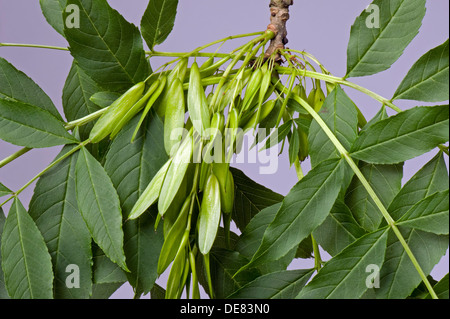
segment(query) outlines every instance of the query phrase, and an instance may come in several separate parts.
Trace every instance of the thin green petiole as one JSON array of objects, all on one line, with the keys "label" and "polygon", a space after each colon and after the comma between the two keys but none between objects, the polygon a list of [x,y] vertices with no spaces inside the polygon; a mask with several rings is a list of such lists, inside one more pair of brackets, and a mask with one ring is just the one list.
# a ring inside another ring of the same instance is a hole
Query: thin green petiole
[{"label": "thin green petiole", "polygon": [[0,168],[1,168],[18,158],[33,149],[31,148],[26,148],[26,147],[21,149],[15,153],[0,161]]},{"label": "thin green petiole", "polygon": [[91,142],[90,140],[86,140],[59,158],[54,161],[48,166],[29,181],[11,196],[5,201],[0,205],[1,208],[3,206],[12,199],[16,197],[27,188],[35,181],[48,171],[59,163],[73,154]]},{"label": "thin green petiole", "polygon": [[54,50],[69,51],[69,49],[64,47],[52,46],[46,45],[32,44],[28,44],[10,43],[0,43],[0,47],[20,47],[37,48],[50,49]]}]

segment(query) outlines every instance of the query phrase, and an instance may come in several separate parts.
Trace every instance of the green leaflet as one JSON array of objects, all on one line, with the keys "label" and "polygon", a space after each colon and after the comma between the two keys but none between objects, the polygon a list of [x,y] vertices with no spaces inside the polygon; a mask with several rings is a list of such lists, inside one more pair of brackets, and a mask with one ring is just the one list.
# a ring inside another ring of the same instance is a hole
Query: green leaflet
[{"label": "green leaflet", "polygon": [[374,265],[380,268],[383,264],[389,227],[366,235],[357,240],[325,264],[324,266],[308,285],[304,287],[297,297],[301,299],[355,299],[360,298],[368,289],[366,281],[371,272],[367,272],[368,265]]},{"label": "green leaflet", "polygon": [[[386,70],[402,55],[404,50],[417,34],[421,25],[426,11],[425,4],[425,0],[392,0],[388,1],[380,0],[376,0],[371,3],[378,9],[374,12],[364,10],[352,25],[347,54],[347,73],[346,77],[354,77],[370,75]],[[373,24],[378,17],[379,12],[379,27]],[[371,15],[375,15],[374,19]]]},{"label": "green leaflet", "polygon": [[[409,296],[411,293],[422,281],[414,266],[410,260],[403,247],[394,234],[390,234],[388,239],[386,253],[385,262],[380,273],[380,288],[375,290],[377,299],[403,299]],[[437,235],[430,233],[414,229],[410,229],[403,227],[398,227],[404,238],[425,274],[429,275],[432,270],[445,254],[448,248],[449,241],[448,236]]]},{"label": "green leaflet", "polygon": [[289,160],[291,167],[298,158],[298,153],[300,149],[300,140],[299,133],[296,127],[294,126],[293,125],[293,130],[291,133],[291,137],[289,141]]},{"label": "green leaflet", "polygon": [[[358,136],[358,121],[356,107],[353,102],[338,85],[326,98],[322,107],[319,112],[320,115],[330,129],[346,149],[349,149]],[[335,147],[324,132],[317,122],[313,120],[309,129],[308,139],[310,151],[311,163],[313,167],[322,161],[327,159],[340,157]]]},{"label": "green leaflet", "polygon": [[[3,271],[1,266],[2,262],[1,253],[0,254],[0,299],[9,299],[4,280],[4,276]],[[3,230],[6,218],[4,214],[3,210],[0,206],[0,241],[1,243],[2,233],[3,235]]]},{"label": "green leaflet", "polygon": [[351,156],[369,163],[378,164],[393,164],[402,162],[420,155],[429,151],[436,147],[441,143],[445,143],[449,138],[449,105],[441,105],[443,106],[421,107],[416,107],[400,113],[374,124],[362,132],[351,148]]},{"label": "green leaflet", "polygon": [[[80,28],[69,28],[65,26],[64,31],[71,53],[81,68],[94,80],[105,89],[113,91],[123,91],[146,78],[150,72],[150,68],[145,56],[142,40],[138,28],[124,19],[118,12],[110,7],[106,0],[68,0],[67,5],[76,4],[80,10]],[[70,14],[64,11],[63,20]]]},{"label": "green leaflet", "polygon": [[435,156],[407,182],[392,201],[388,208],[388,210],[394,220],[398,220],[412,207],[419,201],[431,195],[436,192],[444,191],[449,188],[448,174],[443,153],[441,151]]},{"label": "green leaflet", "polygon": [[[140,119],[140,113],[127,123],[114,140],[106,156],[105,169],[117,190],[120,199],[123,215],[130,217],[132,209],[136,202],[144,193],[147,186],[167,160],[163,142],[163,124],[155,112],[151,111],[144,121],[137,134],[134,142],[130,143],[131,137],[134,133],[135,128]],[[156,210],[152,209],[147,210],[147,214],[135,220],[127,220],[124,225],[124,249],[128,267],[131,272],[126,275],[135,290],[136,295],[149,292],[153,285],[157,276],[156,267],[163,241],[162,226],[155,231],[154,227]]]},{"label": "green leaflet", "polygon": [[31,105],[36,106],[47,111],[59,120],[63,120],[61,116],[53,103],[46,93],[30,78],[25,74],[17,69],[6,60],[0,57],[0,99],[4,99]]},{"label": "green leaflet", "polygon": [[[395,221],[404,216],[410,208],[423,199],[437,192],[448,190],[448,174],[443,156],[440,152],[411,178],[403,187],[394,199],[388,209],[388,210]],[[386,261],[381,270],[380,277],[380,289],[375,290],[378,298],[406,298],[420,283],[421,279],[401,244],[395,236],[389,236],[388,245],[386,252]],[[406,229],[403,227],[400,229],[408,245],[417,259],[425,274],[428,274],[445,253],[448,247],[448,236],[437,235],[413,229]]]},{"label": "green leaflet", "polygon": [[397,89],[392,100],[404,99],[431,102],[445,101],[449,99],[449,40],[447,39],[443,44],[429,51],[418,60],[413,66]]},{"label": "green leaflet", "polygon": [[317,227],[323,222],[329,213],[341,189],[341,183],[346,169],[344,160],[331,159],[323,162],[310,171],[306,176],[295,185],[284,199],[282,204],[275,218],[265,232],[261,245],[250,262],[245,268],[255,267],[269,261],[277,260],[284,256],[310,234]]},{"label": "green leaflet", "polygon": [[[378,165],[361,162],[358,165],[362,173],[370,184],[385,207],[388,207],[392,200],[400,190],[402,185],[403,169],[403,163],[392,165]],[[369,232],[377,230],[383,218],[375,204],[357,177],[354,177],[345,195],[345,202],[351,210],[353,215],[359,224]]]},{"label": "green leaflet", "polygon": [[67,0],[39,0],[42,12],[46,19],[49,24],[59,33],[64,37],[64,21],[62,16],[64,11],[66,7]]},{"label": "green leaflet", "polygon": [[[75,168],[77,159],[76,153],[59,163],[40,178],[37,183],[30,203],[29,214],[35,222],[43,237],[51,256],[55,276],[54,285],[54,298],[68,299],[75,298],[88,299],[92,291],[91,270],[92,253],[91,248],[91,236],[78,209],[75,190]],[[79,269],[79,288],[71,288],[66,285],[66,279],[70,273],[65,269],[70,265],[77,265]],[[73,148],[67,145],[57,157],[60,157]]]},{"label": "green leaflet", "polygon": [[353,216],[351,211],[345,203],[341,200],[337,200],[332,209],[329,215],[321,225],[313,232],[313,236],[323,249],[325,249],[332,257],[339,253],[346,247],[364,235],[366,232],[358,223]]},{"label": "green leaflet", "polygon": [[125,261],[123,246],[122,213],[120,206],[119,198],[111,180],[102,166],[84,147],[79,152],[76,168],[76,191],[78,206],[89,230],[93,239],[111,260],[116,263],[123,269],[128,271]]},{"label": "green leaflet", "polygon": [[301,270],[285,270],[264,275],[247,284],[228,297],[227,299],[291,299],[295,298],[313,274],[314,270],[308,269],[303,269]]},{"label": "green leaflet", "polygon": [[401,217],[398,221],[398,225],[411,228],[418,229],[436,234],[449,234],[449,192],[447,189],[446,191],[435,193],[432,195],[427,197],[416,204]]},{"label": "green leaflet", "polygon": [[78,141],[66,131],[62,122],[47,111],[33,105],[17,101],[8,100],[0,98],[0,139],[13,144],[30,148],[42,148],[73,143]]},{"label": "green leaflet", "polygon": [[[90,100],[91,96],[102,90],[74,61],[66,80],[63,90],[62,102],[63,104],[64,113],[68,121],[73,121],[84,117],[101,109],[100,107]],[[79,131],[81,140],[87,139],[94,124],[92,122],[79,127]]]},{"label": "green leaflet", "polygon": [[[282,203],[277,203],[260,211],[259,213],[252,218],[239,237],[236,244],[235,250],[237,251],[245,257],[251,259],[258,249],[263,238],[265,232],[267,228],[274,219]],[[266,274],[278,271],[284,270],[287,268],[294,258],[296,253],[297,247],[294,247],[287,255],[280,259],[275,261],[271,261],[263,264],[258,267],[262,274]]]},{"label": "green leaflet", "polygon": [[29,215],[18,199],[15,199],[10,210],[4,226],[1,244],[2,266],[6,286],[9,296],[13,299],[53,299],[53,276],[51,258],[49,254],[43,238],[33,220]]},{"label": "green leaflet", "polygon": [[95,289],[95,286],[100,284],[119,283],[123,283],[127,281],[127,277],[125,273],[117,264],[113,263],[97,245],[94,243],[92,244],[93,258],[93,266],[92,264],[93,272],[93,277],[92,277],[94,285],[93,288],[93,293]]},{"label": "green leaflet", "polygon": [[230,170],[233,176],[235,187],[235,196],[233,212],[233,220],[241,231],[243,231],[252,218],[265,208],[266,208],[282,201],[283,200],[283,196],[255,182],[249,178],[241,171],[235,168],[230,167]]},{"label": "green leaflet", "polygon": [[141,25],[142,35],[150,49],[153,50],[154,46],[163,43],[173,29],[177,12],[178,0],[150,0],[147,8],[145,11],[141,21]]},{"label": "green leaflet", "polygon": [[[436,293],[439,299],[449,299],[449,274],[447,273],[433,288],[433,289]],[[429,294],[424,298],[427,299],[431,299],[431,297]]]},{"label": "green leaflet", "polygon": [[0,197],[12,194],[12,191],[10,190],[2,184],[0,182]]}]

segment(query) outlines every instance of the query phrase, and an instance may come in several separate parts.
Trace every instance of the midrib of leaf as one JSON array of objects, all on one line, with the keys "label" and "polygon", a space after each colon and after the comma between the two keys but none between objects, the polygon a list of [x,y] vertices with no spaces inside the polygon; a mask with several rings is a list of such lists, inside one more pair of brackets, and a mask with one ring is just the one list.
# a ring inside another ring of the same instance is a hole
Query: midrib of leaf
[{"label": "midrib of leaf", "polygon": [[[430,79],[436,82],[433,78],[437,76],[441,73],[446,71],[449,67],[448,65],[445,67],[441,69],[439,65],[438,67],[438,71],[435,73],[431,74],[427,77],[424,77],[424,74],[427,69],[427,67],[431,57],[431,55],[430,55],[422,71],[422,75],[419,82],[411,86],[407,90],[400,94],[400,96],[405,93],[412,90],[417,88],[422,83]],[[442,57],[444,53],[444,52],[441,53],[441,58],[439,62],[440,65]]]},{"label": "midrib of leaf", "polygon": [[[89,14],[84,7],[85,6],[81,6],[89,21],[104,45],[111,54],[130,80],[131,83],[134,83],[134,80],[129,73],[116,56],[116,55],[111,49],[107,43],[104,38],[100,33],[97,27],[96,27]],[[108,12],[108,16],[110,12],[110,10],[109,9]],[[109,21],[108,23],[108,29],[109,27]],[[119,25],[121,25],[121,22],[119,22]],[[83,44],[78,43],[82,46]]]},{"label": "midrib of leaf", "polygon": [[[316,197],[319,192],[323,189],[324,185],[326,185],[328,180],[332,177],[333,177],[338,168],[340,169],[340,160],[339,162],[333,170],[328,176],[325,180],[320,186],[314,193],[312,197],[308,200],[308,204],[307,204],[303,207],[302,212],[307,211],[310,204]],[[285,232],[292,228],[295,223],[296,220],[302,216],[301,214],[298,214],[294,220],[288,225],[284,232]],[[270,247],[268,248],[267,248],[259,254],[259,256],[263,256],[268,251]],[[282,239],[283,238],[279,237],[271,244],[271,246],[275,245],[278,241]],[[294,203],[290,204],[292,205],[285,206],[285,209],[289,209],[292,206],[296,204]],[[269,228],[271,224],[269,224],[268,228]],[[304,189],[302,190],[306,190],[308,189]]]},{"label": "midrib of leaf", "polygon": [[[160,14],[157,19],[157,27],[155,29],[154,37],[153,42],[153,46],[155,45],[157,40],[158,36],[157,32],[159,27],[161,23],[161,19],[162,15]],[[163,0],[162,8],[160,12],[164,12],[165,6],[166,6],[166,2],[167,1]],[[153,50],[153,48],[149,48],[152,50]]]},{"label": "midrib of leaf", "polygon": [[[375,44],[379,38],[381,38],[386,29],[387,29],[392,21],[396,18],[396,14],[400,9],[403,3],[404,3],[403,1],[395,11],[393,15],[392,14],[388,21],[388,22],[381,30],[378,37],[374,39],[374,40],[367,49],[361,56],[358,55],[359,60],[352,69],[347,72],[347,75],[351,73],[360,63],[365,63],[363,60],[364,58],[372,48]],[[359,46],[359,42],[358,40],[358,44]],[[344,78],[345,79],[347,76],[344,77]]]},{"label": "midrib of leaf", "polygon": [[[401,139],[417,133],[422,130],[431,128],[442,125],[443,122],[447,121],[447,119],[442,120],[444,121],[436,122],[434,123],[425,127],[419,128],[421,129],[416,129],[410,132],[391,138],[388,140],[383,141],[379,142],[377,140],[377,143],[363,148],[355,151],[353,154],[368,150],[370,150],[381,145],[383,145],[386,143],[390,143],[399,139]],[[407,125],[406,121],[405,121],[400,125]],[[396,131],[398,132],[403,127],[401,127]]]},{"label": "midrib of leaf", "polygon": [[25,267],[27,276],[26,274],[26,276],[30,293],[32,299],[34,298],[33,291],[31,283],[29,273],[30,275],[30,272],[28,268],[28,265],[25,250],[23,242],[22,229],[21,231],[19,216],[18,208],[17,203],[15,209],[16,209],[17,225],[19,233],[19,237],[21,248],[22,253],[24,257],[23,256],[23,260]]},{"label": "midrib of leaf", "polygon": [[[356,267],[363,262],[364,258],[371,250],[373,250],[376,245],[383,237],[385,233],[386,232],[390,229],[389,228],[385,228],[387,229],[379,236],[375,242],[370,244],[371,246],[371,248],[365,252],[365,256],[359,259],[359,260],[352,268],[344,277],[339,283],[339,284],[332,289],[326,296],[325,299],[327,299],[334,291],[340,287],[342,283],[344,283],[347,277],[352,274]],[[357,257],[352,257],[355,258]]]},{"label": "midrib of leaf", "polygon": [[[97,203],[97,207],[101,208],[100,202],[99,202],[98,198],[94,181],[92,177],[91,169],[90,168],[88,159],[84,156],[84,152],[83,155],[85,158],[87,166],[87,171],[89,178],[90,181],[93,186],[92,189],[94,193],[95,197],[95,202]],[[119,256],[122,254],[120,250],[118,250],[112,237],[109,230],[109,227],[104,227],[105,230],[111,242],[111,244],[114,248],[114,249]],[[102,220],[104,225],[107,225],[106,220],[105,222],[104,215],[102,209],[100,209],[100,216]]]}]

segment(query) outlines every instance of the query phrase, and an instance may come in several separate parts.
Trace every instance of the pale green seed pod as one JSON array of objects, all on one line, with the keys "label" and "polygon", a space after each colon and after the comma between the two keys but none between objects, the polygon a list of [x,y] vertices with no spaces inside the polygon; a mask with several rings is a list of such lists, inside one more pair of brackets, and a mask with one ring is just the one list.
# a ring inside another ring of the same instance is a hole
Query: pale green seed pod
[{"label": "pale green seed pod", "polygon": [[121,119],[136,102],[142,97],[145,87],[145,82],[140,82],[132,87],[111,105],[107,111],[102,115],[96,123],[91,131],[89,138],[92,143],[97,143],[105,138],[113,131],[117,124]]},{"label": "pale green seed pod", "polygon": [[323,91],[320,87],[318,87],[315,94],[314,101],[314,110],[317,112],[319,112],[323,105],[326,97]]},{"label": "pale green seed pod", "polygon": [[168,267],[175,257],[181,245],[183,237],[185,233],[188,219],[189,211],[191,204],[191,198],[189,195],[186,199],[174,224],[166,237],[159,257],[157,270],[158,274],[162,274]]},{"label": "pale green seed pod", "polygon": [[200,252],[205,255],[208,254],[215,240],[220,222],[221,212],[220,185],[215,175],[211,174],[208,179],[205,188],[201,205],[198,223],[198,244]]},{"label": "pale green seed pod", "polygon": [[260,107],[259,114],[258,113],[258,112],[253,114],[246,124],[242,124],[244,125],[243,130],[246,131],[249,129],[254,128],[270,114],[274,108],[276,103],[276,100],[270,100],[265,103]]},{"label": "pale green seed pod", "polygon": [[110,138],[114,140],[115,137],[130,120],[140,111],[144,108],[145,104],[155,91],[156,91],[160,84],[160,80],[159,79],[152,83],[150,87],[141,99],[133,105],[125,115],[120,120],[116,126],[111,134]]},{"label": "pale green seed pod", "polygon": [[194,146],[192,136],[192,130],[190,133],[181,144],[174,157],[170,165],[163,183],[158,203],[158,212],[162,217],[169,207],[176,195],[182,183],[192,158],[193,150]]},{"label": "pale green seed pod", "polygon": [[188,242],[189,236],[189,232],[185,232],[183,237],[182,242],[177,253],[171,269],[169,275],[167,282],[166,294],[165,299],[175,299],[178,297],[179,291],[183,284],[182,281],[186,264],[186,246]]},{"label": "pale green seed pod", "polygon": [[234,180],[232,175],[229,169],[229,165],[226,163],[213,163],[213,173],[217,178],[219,182],[220,190],[221,208],[224,213],[230,213],[233,211],[234,201]]},{"label": "pale green seed pod", "polygon": [[164,180],[169,167],[172,161],[171,159],[164,164],[153,178],[133,207],[128,219],[135,219],[139,217],[152,205],[158,200],[162,186]]},{"label": "pale green seed pod", "polygon": [[160,118],[164,118],[166,110],[167,102],[168,97],[169,99],[169,89],[173,83],[174,79],[179,79],[183,83],[186,76],[189,59],[186,58],[181,59],[167,76],[167,80],[162,94],[158,104],[156,108],[157,113]]},{"label": "pale green seed pod", "polygon": [[166,114],[164,122],[164,144],[166,152],[169,156],[173,155],[174,151],[176,147],[180,142],[182,137],[182,129],[184,128],[185,114],[185,103],[183,85],[179,79],[175,79],[172,85],[169,90],[170,94],[168,100],[167,98]]},{"label": "pale green seed pod", "polygon": [[195,61],[191,67],[190,78],[188,93],[188,107],[189,115],[191,119],[194,129],[203,137],[205,136],[205,132],[210,126],[210,117],[209,108],[204,90],[201,81],[201,76],[196,62]]},{"label": "pale green seed pod", "polygon": [[258,70],[254,71],[249,81],[246,92],[244,98],[242,110],[245,111],[249,108],[254,98],[258,92],[260,88],[262,79],[263,78],[263,74],[261,69],[256,69]]},{"label": "pale green seed pod", "polygon": [[143,111],[139,122],[135,129],[135,130],[131,139],[131,142],[133,142],[145,118],[150,110],[153,106],[157,99],[159,98],[163,91],[167,82],[167,77],[163,75],[162,77],[161,75],[160,81],[156,90],[152,95],[149,100],[145,107],[144,111]]}]

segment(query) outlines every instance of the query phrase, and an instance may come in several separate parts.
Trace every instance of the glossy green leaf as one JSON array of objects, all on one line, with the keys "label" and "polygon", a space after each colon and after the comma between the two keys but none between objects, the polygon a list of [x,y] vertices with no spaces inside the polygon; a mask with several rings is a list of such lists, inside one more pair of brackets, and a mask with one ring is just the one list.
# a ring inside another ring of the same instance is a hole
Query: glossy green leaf
[{"label": "glossy green leaf", "polygon": [[0,57],[0,99],[4,99],[8,100],[36,106],[47,111],[59,120],[63,121],[62,118],[52,101],[48,96],[34,81],[21,71],[17,70],[14,66],[4,59]]},{"label": "glossy green leaf", "polygon": [[430,102],[437,102],[449,100],[449,39],[441,45],[429,51],[416,62],[410,70],[394,94],[393,100],[403,99]]},{"label": "glossy green leaf", "polygon": [[93,239],[111,260],[116,263],[124,270],[128,270],[125,261],[125,257],[123,247],[122,212],[120,206],[119,198],[111,180],[102,166],[85,148],[81,148],[76,165],[76,191],[78,206],[89,230]]},{"label": "glossy green leaf", "polygon": [[[75,190],[75,168],[77,160],[76,153],[59,163],[40,178],[37,183],[30,204],[29,213],[35,222],[43,237],[52,258],[53,269],[55,274],[54,287],[55,298],[69,299],[74,298],[88,299],[92,291],[91,268],[92,255],[91,248],[91,236],[78,209]],[[68,265],[77,265],[79,270],[79,288],[67,287],[66,280],[70,274],[67,270]],[[73,147],[67,146],[61,152],[58,157],[68,152]]]},{"label": "glossy green leaf", "polygon": [[[319,112],[320,116],[345,148],[349,149],[358,136],[358,119],[355,105],[340,87],[336,87],[326,98],[322,107]],[[314,167],[323,160],[340,157],[334,145],[316,121],[312,121],[309,130],[308,138],[310,151],[311,165]]]},{"label": "glossy green leaf", "polygon": [[324,266],[306,287],[302,289],[297,298],[304,299],[355,299],[360,298],[368,289],[366,281],[371,272],[367,272],[367,266],[374,265],[381,268],[384,260],[384,256],[386,249],[386,243],[388,236],[388,227],[366,235],[362,237],[346,248],[340,253],[330,260]]},{"label": "glossy green leaf", "polygon": [[434,193],[444,191],[449,188],[449,182],[447,169],[443,153],[441,151],[435,156],[406,183],[389,206],[388,211],[394,220],[398,220],[410,209],[418,202],[433,194]]},{"label": "glossy green leaf", "polygon": [[[76,4],[80,10],[80,28],[69,28],[65,26],[64,30],[69,46],[70,51],[80,67],[95,81],[101,86],[108,90],[117,91],[123,91],[146,78],[150,72],[150,68],[145,56],[142,40],[138,28],[124,19],[118,12],[110,7],[106,0],[68,0],[67,5]],[[69,13],[65,12],[62,18],[66,19]]]},{"label": "glossy green leaf", "polygon": [[12,191],[7,188],[7,187],[0,183],[0,197],[12,194]]},{"label": "glossy green leaf", "polygon": [[[347,53],[347,73],[346,77],[353,77],[371,75],[386,70],[402,55],[404,50],[417,34],[422,24],[422,21],[426,11],[425,4],[425,0],[392,0],[388,1],[380,0],[376,0],[371,3],[378,10],[364,10],[354,23],[351,30]],[[379,25],[375,24],[379,21]]]},{"label": "glossy green leaf", "polygon": [[15,199],[8,214],[3,230],[1,245],[2,265],[6,287],[9,295],[12,299],[53,299],[53,276],[51,258],[41,234],[32,219],[18,199]]},{"label": "glossy green leaf", "polygon": [[230,299],[293,299],[298,295],[300,291],[306,284],[315,270],[307,269],[303,269],[301,270],[286,270],[272,273],[259,277],[238,290],[227,298]]},{"label": "glossy green leaf", "polygon": [[406,227],[418,229],[436,234],[449,234],[449,191],[439,192],[427,197],[416,204],[399,219],[397,224]]},{"label": "glossy green leaf", "polygon": [[291,133],[291,137],[289,143],[289,159],[290,165],[294,164],[294,163],[298,157],[298,153],[300,148],[300,140],[298,130],[294,127],[293,131]]},{"label": "glossy green leaf", "polygon": [[[380,288],[375,290],[377,298],[382,299],[403,299],[409,296],[414,289],[420,284],[422,280],[400,242],[394,234],[390,234],[388,239],[386,253],[385,262],[380,273]],[[429,275],[435,266],[445,254],[448,248],[449,239],[448,236],[438,235],[414,229],[399,227],[403,237],[417,260],[425,275]]]},{"label": "glossy green leaf", "polygon": [[242,231],[243,231],[252,218],[264,209],[282,201],[284,197],[281,195],[257,183],[248,177],[241,171],[230,166],[230,170],[233,176],[235,187],[235,195],[234,206],[232,215],[237,227]]},{"label": "glossy green leaf", "polygon": [[[67,78],[63,90],[62,102],[65,115],[68,121],[73,121],[84,117],[101,109],[100,107],[90,100],[91,96],[102,90],[74,61]],[[87,139],[94,124],[92,122],[79,127],[80,138],[83,140]]]},{"label": "glossy green leaf", "polygon": [[66,7],[67,0],[39,0],[42,12],[46,19],[49,24],[59,33],[64,37],[64,27],[63,12]]},{"label": "glossy green leaf", "polygon": [[139,115],[132,119],[115,138],[106,156],[105,169],[117,190],[121,203],[122,209],[124,216],[128,217],[132,210],[135,204],[144,192],[150,182],[162,166],[166,163],[168,159],[164,149],[163,136],[163,124],[155,112],[151,112],[144,121],[133,143],[129,143],[140,117]]},{"label": "glossy green leaf", "polygon": [[78,141],[68,133],[64,127],[64,123],[56,118],[48,112],[36,106],[15,101],[0,99],[0,139],[13,144],[30,148],[42,148],[73,143]]},{"label": "glossy green leaf", "polygon": [[403,112],[376,123],[366,130],[362,131],[360,135],[353,145],[351,152],[351,156],[369,163],[378,164],[390,164],[399,163],[418,156],[431,150],[449,139],[449,105],[425,107],[416,107]]},{"label": "glossy green leaf", "polygon": [[[140,119],[140,115],[135,116],[123,129],[114,140],[106,157],[105,168],[113,183],[119,196],[124,217],[129,216],[135,203],[143,194],[147,186],[167,160],[163,142],[163,124],[154,111],[149,113],[140,128],[134,142],[129,143],[137,124]],[[124,225],[124,249],[128,267],[131,272],[126,274],[135,291],[136,296],[148,293],[152,288],[157,276],[156,268],[163,241],[162,227],[154,230],[156,210],[150,209],[146,215],[134,220],[128,220]]]},{"label": "glossy green leaf", "polygon": [[93,294],[97,286],[102,284],[119,283],[123,283],[127,281],[127,277],[125,273],[117,264],[113,263],[97,245],[94,243],[92,244],[93,258],[93,266],[92,264],[93,271],[93,275],[92,277],[94,285],[93,286]]},{"label": "glossy green leaf", "polygon": [[[449,185],[448,175],[445,162],[441,153],[439,153],[411,178],[403,187],[387,209],[395,221],[403,216],[417,203],[435,193],[444,191],[448,189]],[[386,252],[386,261],[381,270],[380,277],[380,289],[376,290],[377,297],[384,298],[406,298],[420,283],[421,279],[401,244],[395,236],[389,236],[388,245]],[[400,227],[402,234],[425,273],[429,274],[435,265],[441,258],[445,254],[448,247],[448,236],[437,235],[417,230]]]},{"label": "glossy green leaf", "polygon": [[[403,169],[403,164],[387,165],[378,165],[361,162],[358,165],[361,171],[385,207],[388,207],[392,200],[400,190],[402,185]],[[347,190],[345,201],[359,225],[369,232],[375,231],[383,220],[383,216],[358,178],[354,177],[352,182]]]},{"label": "glossy green leaf", "polygon": [[[282,203],[277,203],[260,211],[258,214],[253,217],[243,231],[236,244],[235,250],[250,260],[259,248],[265,232],[267,228],[274,219]],[[278,271],[285,270],[293,260],[296,254],[297,248],[293,248],[288,254],[279,260],[267,262],[258,267],[262,274],[266,274]]]},{"label": "glossy green leaf", "polygon": [[342,200],[337,200],[332,209],[329,215],[325,220],[312,234],[321,247],[327,251],[332,257],[339,253],[346,247],[367,233],[358,223],[355,219],[350,209]]},{"label": "glossy green leaf", "polygon": [[141,21],[141,25],[142,35],[150,49],[153,50],[154,46],[163,43],[173,29],[177,12],[178,0],[150,0],[147,8],[145,11]]},{"label": "glossy green leaf", "polygon": [[290,250],[294,248],[323,222],[329,213],[341,189],[341,184],[345,171],[345,161],[332,159],[324,161],[313,169],[301,180],[295,185],[284,199],[280,208],[275,218],[265,232],[261,245],[246,268],[255,267],[269,261],[280,259],[287,254]]}]

